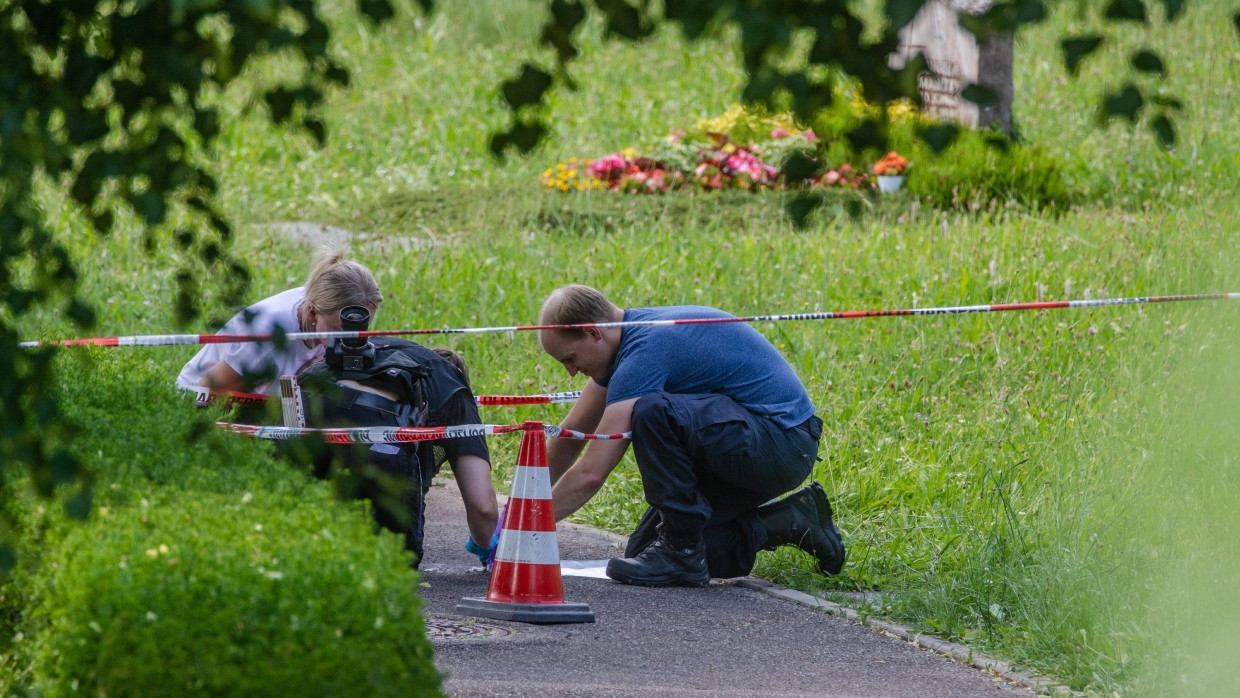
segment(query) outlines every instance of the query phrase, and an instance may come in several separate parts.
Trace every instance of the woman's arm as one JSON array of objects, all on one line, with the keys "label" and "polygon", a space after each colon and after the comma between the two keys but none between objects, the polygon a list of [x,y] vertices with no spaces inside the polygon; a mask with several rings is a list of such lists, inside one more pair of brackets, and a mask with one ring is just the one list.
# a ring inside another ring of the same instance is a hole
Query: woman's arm
[{"label": "woman's arm", "polygon": [[476,455],[462,455],[454,462],[450,462],[466,511],[467,522],[472,540],[482,550],[488,549],[498,520],[498,508],[496,495],[491,478],[491,466],[486,460]]}]

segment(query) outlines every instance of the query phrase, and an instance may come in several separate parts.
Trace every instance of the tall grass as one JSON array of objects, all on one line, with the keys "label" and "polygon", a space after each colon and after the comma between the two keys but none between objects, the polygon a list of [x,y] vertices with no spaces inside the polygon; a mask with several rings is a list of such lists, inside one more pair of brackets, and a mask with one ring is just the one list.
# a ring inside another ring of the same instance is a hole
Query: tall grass
[{"label": "tall grass", "polygon": [[[1237,41],[1224,2],[1196,2],[1179,24],[1132,31],[1125,39],[1161,50],[1174,66],[1161,88],[1185,99],[1178,149],[1163,152],[1145,129],[1096,125],[1091,100],[1125,74],[1125,53],[1110,47],[1074,81],[1064,75],[1055,42],[1095,21],[1067,7],[1017,40],[1015,113],[1024,138],[1082,166],[1072,183],[1087,201],[1054,220],[1002,206],[970,214],[932,211],[906,196],[868,203],[851,219],[843,202],[815,215],[808,230],[793,230],[776,196],[681,195],[639,200],[600,193],[556,194],[540,191],[536,175],[556,160],[602,154],[718,113],[735,98],[741,77],[727,36],[689,45],[668,31],[639,46],[607,44],[594,25],[584,36],[589,53],[571,69],[581,88],[552,97],[554,134],[533,156],[496,161],[486,153],[486,137],[506,118],[494,87],[528,56],[541,18],[528,2],[457,3],[428,18],[406,8],[399,20],[375,30],[335,3],[336,54],[355,71],[353,86],[328,101],[329,145],[316,151],[304,137],[265,128],[232,94],[220,97],[233,114],[217,153],[228,212],[241,226],[237,247],[254,269],[253,299],[300,283],[311,251],[274,233],[267,223],[306,219],[355,231],[354,256],[371,267],[388,295],[376,321],[379,328],[502,325],[532,321],[545,295],[566,282],[592,283],[626,305],[702,303],[745,314],[1240,290],[1236,261],[1240,135],[1228,125],[1240,78]],[[1240,649],[1225,631],[1235,618],[1237,457],[1237,307],[1222,302],[999,314],[766,324],[759,327],[784,353],[807,385],[826,425],[816,477],[826,484],[850,550],[844,574],[824,581],[799,552],[763,554],[759,573],[818,592],[881,591],[883,600],[871,609],[1056,675],[1073,687],[1148,695],[1234,693],[1235,679],[1217,669]],[[106,334],[162,332],[172,327],[170,267],[131,254],[136,231],[126,229],[103,241],[76,236],[87,292],[98,305]],[[524,334],[437,338],[465,354],[478,393],[539,392],[580,388]],[[644,507],[635,469],[628,459],[580,518],[623,533]],[[132,348],[98,380],[104,387],[125,381],[126,367],[153,363],[172,378],[189,348]],[[517,443],[499,437],[492,442],[498,487],[505,490]],[[487,421],[558,420],[559,407],[484,412]],[[31,321],[30,333],[65,331],[55,316]],[[81,227],[67,210],[59,223],[70,237]],[[284,68],[275,61],[251,79],[272,79]],[[203,302],[217,319],[234,309],[215,307],[209,288]]]}]

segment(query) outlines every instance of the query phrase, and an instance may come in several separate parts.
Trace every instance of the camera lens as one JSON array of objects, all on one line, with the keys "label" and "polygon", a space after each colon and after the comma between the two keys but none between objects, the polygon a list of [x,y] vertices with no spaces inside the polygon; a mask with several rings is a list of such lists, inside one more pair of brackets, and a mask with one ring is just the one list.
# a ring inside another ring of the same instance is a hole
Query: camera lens
[{"label": "camera lens", "polygon": [[[363,306],[345,306],[340,312],[341,327],[342,331],[367,331],[371,318],[370,311]],[[349,338],[341,340],[345,346],[352,349],[362,349],[368,341],[364,338]]]}]

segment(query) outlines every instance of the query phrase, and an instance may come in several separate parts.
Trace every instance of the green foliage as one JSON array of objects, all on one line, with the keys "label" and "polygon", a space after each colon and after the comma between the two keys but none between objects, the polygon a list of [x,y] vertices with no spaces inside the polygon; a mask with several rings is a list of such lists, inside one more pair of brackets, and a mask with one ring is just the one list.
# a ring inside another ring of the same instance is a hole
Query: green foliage
[{"label": "green foliage", "polygon": [[53,398],[65,407],[65,418],[82,425],[71,445],[73,456],[89,464],[99,486],[88,524],[74,524],[44,502],[18,489],[4,504],[21,531],[21,567],[0,589],[0,651],[10,663],[0,667],[0,685],[28,685],[57,696],[69,691],[73,682],[113,695],[185,694],[194,695],[271,695],[297,685],[308,695],[340,695],[356,685],[382,695],[436,686],[415,592],[417,580],[398,536],[375,532],[365,503],[339,504],[331,489],[275,456],[270,442],[239,438],[214,426],[215,419],[240,419],[217,408],[202,410],[170,383],[179,363],[176,356],[138,349],[136,354],[99,349],[60,354]]},{"label": "green foliage", "polygon": [[[439,677],[431,662],[432,650],[424,635],[408,559],[395,536],[374,540],[363,517],[349,516],[326,495],[295,497],[258,492],[244,495],[181,494],[118,509],[72,530],[49,551],[35,590],[37,609],[27,624],[34,637],[30,651],[35,688],[48,696],[95,694],[115,696],[179,695],[218,696],[438,695]],[[349,542],[367,539],[364,547]]]},{"label": "green foliage", "polygon": [[[659,3],[595,0],[592,4],[606,22],[606,35],[637,41],[650,37],[660,25],[676,26],[688,40],[697,40],[723,25],[739,33],[739,57],[746,76],[741,95],[745,102],[768,105],[790,104],[797,118],[805,122],[833,103],[839,77],[856,82],[865,101],[884,104],[901,99],[918,100],[917,75],[928,67],[920,53],[899,70],[890,68],[889,57],[899,48],[898,34],[926,4],[921,0],[885,1],[877,12],[868,4],[841,1],[752,6],[727,0],[669,0]],[[585,22],[587,3],[577,0],[552,0],[539,42],[555,50],[555,74],[540,70],[537,84],[524,78],[535,68],[528,62],[522,67],[522,76],[504,84],[513,124],[490,140],[491,151],[502,155],[511,145],[526,153],[546,134],[544,97],[558,82],[573,88],[567,65],[581,55],[577,33]],[[1142,110],[1153,111],[1151,128],[1166,148],[1177,142],[1171,115],[1177,103],[1156,80],[1166,71],[1160,52],[1143,47],[1132,54],[1132,67],[1141,84],[1127,83],[1117,91],[1114,87],[1097,102],[1102,120],[1122,115],[1134,121]],[[1123,36],[1129,24],[1151,25],[1145,0],[1111,0],[1099,17],[1109,30],[1065,38],[1061,44],[1064,65],[1072,75],[1111,34]],[[1047,21],[1051,15],[1044,0],[1017,0],[994,4],[980,15],[960,13],[960,24],[975,36],[1016,33],[1019,29]],[[881,118],[871,116],[865,120],[869,127],[852,132],[855,147],[888,149]],[[962,95],[980,105],[994,99],[994,91],[979,85],[967,85]],[[1179,20],[1185,3],[1177,0],[1165,2],[1164,22]],[[521,85],[516,100],[508,92]]]},{"label": "green foliage", "polygon": [[1001,134],[964,130],[943,153],[936,157],[932,156],[928,148],[910,143],[908,159],[916,162],[907,172],[907,187],[929,205],[941,208],[955,208],[973,211],[1001,206],[1017,205],[1028,210],[1063,211],[1071,202],[1071,192],[1061,164],[1039,146],[1014,143]]},{"label": "green foliage", "polygon": [[[180,322],[192,318],[202,277],[213,274],[230,282],[230,300],[239,300],[248,278],[245,266],[227,250],[232,230],[216,206],[217,181],[204,164],[220,132],[219,95],[260,56],[293,55],[299,64],[282,83],[256,87],[274,124],[294,123],[321,142],[326,132],[316,110],[329,86],[347,84],[349,73],[328,54],[329,29],[310,2],[141,3],[131,6],[102,0],[88,3],[11,2],[0,4],[0,229],[0,425],[0,464],[26,467],[43,495],[58,483],[81,483],[71,510],[82,515],[89,507],[91,480],[65,447],[73,428],[58,417],[58,405],[47,397],[50,352],[19,351],[15,320],[45,304],[58,304],[79,329],[95,326],[95,310],[78,296],[78,272],[63,235],[51,229],[36,199],[39,186],[60,187],[88,221],[92,234],[109,235],[117,221],[117,210],[144,225],[141,245],[148,253],[165,244],[187,251],[190,262],[176,273],[175,305]],[[377,20],[392,15],[387,0],[361,1],[360,8]]]}]

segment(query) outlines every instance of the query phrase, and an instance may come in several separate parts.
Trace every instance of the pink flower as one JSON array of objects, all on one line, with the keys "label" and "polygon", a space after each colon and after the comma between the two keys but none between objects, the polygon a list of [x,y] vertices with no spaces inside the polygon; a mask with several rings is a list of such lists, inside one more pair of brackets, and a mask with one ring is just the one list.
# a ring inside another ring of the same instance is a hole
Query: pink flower
[{"label": "pink flower", "polygon": [[825,182],[829,185],[837,183],[841,178],[841,176],[839,172],[833,169],[827,172],[824,178]]},{"label": "pink flower", "polygon": [[817,140],[817,136],[812,129],[811,130],[807,130],[803,132],[804,137],[808,140],[812,142]]},{"label": "pink flower", "polygon": [[776,128],[771,131],[770,137],[774,139],[780,139],[789,137],[791,135],[790,132],[783,128]]}]

